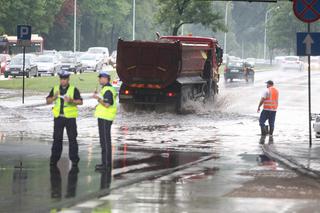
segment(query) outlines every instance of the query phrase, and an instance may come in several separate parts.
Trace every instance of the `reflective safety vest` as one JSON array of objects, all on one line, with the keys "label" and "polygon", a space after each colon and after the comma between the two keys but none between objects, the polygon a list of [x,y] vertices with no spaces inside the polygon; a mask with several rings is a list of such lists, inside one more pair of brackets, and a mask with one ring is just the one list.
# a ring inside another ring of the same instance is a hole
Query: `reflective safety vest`
[{"label": "reflective safety vest", "polygon": [[269,94],[267,98],[264,101],[264,110],[275,111],[277,110],[278,106],[278,100],[279,94],[277,89],[273,87],[269,87],[268,90],[269,90]]},{"label": "reflective safety vest", "polygon": [[96,107],[95,113],[95,117],[98,118],[107,120],[112,121],[115,119],[117,111],[117,105],[116,101],[117,93],[113,86],[104,86],[100,93],[100,97],[101,96],[103,100],[103,98],[106,92],[109,91],[112,93],[113,99],[113,105],[106,107],[99,103]]},{"label": "reflective safety vest", "polygon": [[[64,102],[63,110],[64,114],[63,116],[67,118],[77,118],[78,116],[78,109],[76,104]],[[58,97],[55,102],[54,106],[52,110],[54,117],[56,118],[60,116],[61,99],[62,98]],[[74,95],[75,87],[71,85],[69,85],[69,87],[65,95],[67,95],[69,98],[74,99]],[[53,94],[61,93],[60,92],[60,85],[58,85],[54,87]]]}]

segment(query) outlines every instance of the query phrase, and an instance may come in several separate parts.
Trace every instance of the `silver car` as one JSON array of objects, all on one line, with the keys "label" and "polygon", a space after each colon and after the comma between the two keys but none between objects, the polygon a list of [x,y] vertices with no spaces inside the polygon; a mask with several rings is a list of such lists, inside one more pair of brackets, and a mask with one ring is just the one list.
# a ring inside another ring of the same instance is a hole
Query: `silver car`
[{"label": "silver car", "polygon": [[38,71],[39,75],[49,75],[53,76],[57,74],[58,71],[60,71],[60,66],[61,68],[60,62],[58,61],[56,56],[50,55],[39,55],[35,60],[35,62],[38,67]]}]

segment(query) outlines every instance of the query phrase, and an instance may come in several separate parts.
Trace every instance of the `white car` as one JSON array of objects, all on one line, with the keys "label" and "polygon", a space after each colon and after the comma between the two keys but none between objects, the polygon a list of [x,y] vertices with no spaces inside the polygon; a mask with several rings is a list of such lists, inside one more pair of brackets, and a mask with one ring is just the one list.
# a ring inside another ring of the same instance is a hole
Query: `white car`
[{"label": "white car", "polygon": [[316,135],[316,138],[320,138],[320,114],[316,114],[314,115],[315,119],[315,123],[313,124],[313,128]]},{"label": "white car", "polygon": [[38,66],[38,70],[39,76],[45,75],[49,75],[53,76],[57,74],[60,70],[61,69],[61,65],[56,56],[52,55],[39,55],[35,60],[35,64]]},{"label": "white car", "polygon": [[304,67],[303,63],[299,58],[298,56],[287,56],[282,60],[281,67],[284,70],[294,70],[303,71]]},{"label": "white car", "polygon": [[93,54],[100,54],[102,56],[104,63],[106,63],[107,64],[109,60],[109,49],[106,47],[90,47],[87,52]]},{"label": "white car", "polygon": [[318,56],[311,56],[310,61],[310,65],[311,69],[316,69],[316,70],[320,68],[320,60]]},{"label": "white car", "polygon": [[95,54],[85,53],[87,54],[83,54],[79,59],[79,60],[82,65],[84,69],[85,70],[98,71],[102,70],[103,65],[104,63],[103,59],[100,54]]}]

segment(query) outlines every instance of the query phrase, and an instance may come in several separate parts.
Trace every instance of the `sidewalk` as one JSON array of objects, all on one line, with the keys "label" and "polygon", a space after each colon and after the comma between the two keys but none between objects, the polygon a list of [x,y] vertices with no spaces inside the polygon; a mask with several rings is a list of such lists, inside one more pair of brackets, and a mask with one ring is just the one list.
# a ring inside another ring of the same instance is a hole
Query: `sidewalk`
[{"label": "sidewalk", "polygon": [[310,149],[307,141],[298,141],[293,144],[289,142],[276,142],[276,137],[273,139],[267,136],[265,139],[261,136],[261,145],[262,149],[267,156],[277,161],[282,163],[287,166],[291,169],[296,171],[302,174],[307,175],[313,178],[320,178],[320,148],[318,140],[313,139],[313,145]]}]

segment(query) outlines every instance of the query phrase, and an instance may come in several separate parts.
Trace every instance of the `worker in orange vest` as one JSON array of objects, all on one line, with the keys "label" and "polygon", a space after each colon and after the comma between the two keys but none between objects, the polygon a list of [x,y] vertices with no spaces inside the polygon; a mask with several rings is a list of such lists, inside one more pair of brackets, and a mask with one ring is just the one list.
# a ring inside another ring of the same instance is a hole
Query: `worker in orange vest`
[{"label": "worker in orange vest", "polygon": [[270,80],[266,82],[267,86],[267,89],[263,94],[260,101],[257,112],[259,113],[260,111],[261,106],[263,105],[263,109],[260,115],[259,123],[261,128],[261,135],[263,135],[263,136],[268,134],[268,130],[265,125],[265,121],[266,123],[267,119],[270,127],[269,135],[272,136],[274,131],[274,126],[278,104],[279,93],[277,89],[274,86],[274,82]]}]

